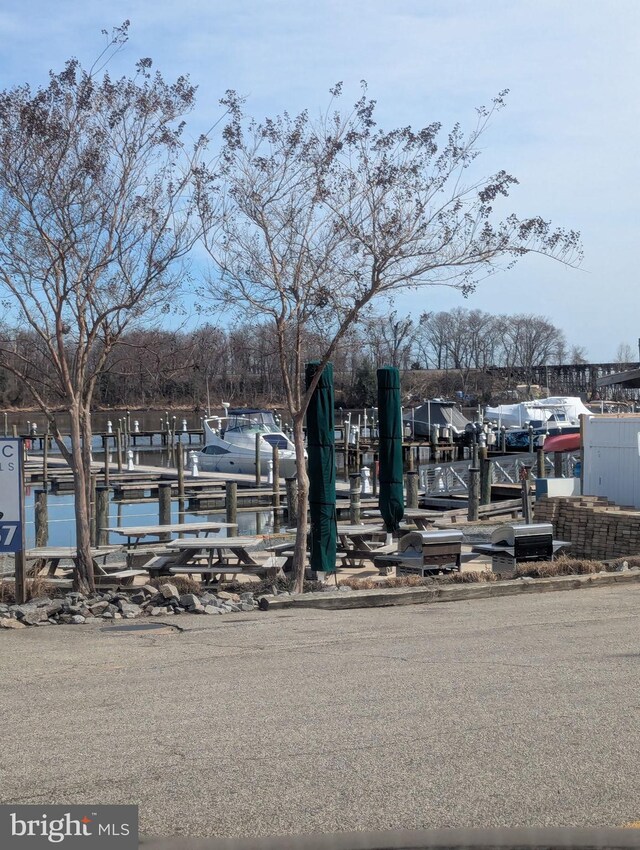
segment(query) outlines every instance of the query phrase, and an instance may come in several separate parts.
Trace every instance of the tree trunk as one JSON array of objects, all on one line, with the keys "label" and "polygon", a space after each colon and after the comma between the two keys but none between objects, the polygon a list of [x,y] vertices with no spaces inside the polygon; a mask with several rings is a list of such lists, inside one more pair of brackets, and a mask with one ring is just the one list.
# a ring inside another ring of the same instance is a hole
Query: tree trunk
[{"label": "tree trunk", "polygon": [[293,564],[294,592],[301,593],[303,589],[303,584],[307,558],[306,552],[308,531],[308,508],[309,482],[305,458],[304,433],[303,425],[305,416],[299,414],[293,418],[293,435],[296,454],[298,500],[296,520],[297,524]]},{"label": "tree trunk", "polygon": [[81,412],[78,406],[72,406],[69,410],[71,439],[71,454],[70,463],[74,479],[77,562],[77,567],[74,573],[74,589],[85,594],[94,592],[95,588],[93,568],[93,561],[91,555],[89,508],[87,497],[88,489],[87,473],[84,462],[82,442]]}]

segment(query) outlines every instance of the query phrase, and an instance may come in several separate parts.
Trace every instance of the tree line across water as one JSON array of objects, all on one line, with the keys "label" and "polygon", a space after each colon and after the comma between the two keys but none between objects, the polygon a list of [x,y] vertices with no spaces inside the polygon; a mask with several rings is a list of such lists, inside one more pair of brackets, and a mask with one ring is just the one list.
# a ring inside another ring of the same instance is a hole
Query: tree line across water
[{"label": "tree line across water", "polygon": [[[457,391],[474,394],[486,401],[506,388],[503,381],[485,373],[493,367],[506,367],[525,377],[534,367],[584,362],[584,352],[579,346],[568,347],[564,332],[547,319],[534,314],[494,315],[475,309],[456,308],[449,311],[403,316],[396,311],[368,316],[350,329],[333,355],[336,394],[338,402],[350,407],[376,404],[376,367],[391,364],[404,372],[404,391],[417,400],[429,396],[450,395]],[[109,353],[96,384],[93,405],[104,407],[184,406],[196,409],[219,406],[223,399],[235,404],[282,406],[285,400],[274,327],[264,322],[244,323],[229,329],[206,322],[193,330],[142,329],[122,335]],[[36,358],[39,342],[37,335],[25,331],[17,334],[5,331],[16,342],[16,358],[24,360],[23,350],[30,350],[30,380],[40,386],[43,398],[54,406],[63,402],[56,390],[56,374],[45,350]],[[0,403],[16,408],[34,403],[26,383],[0,366]],[[303,341],[303,357],[314,359],[325,343],[321,335],[307,331]]]}]

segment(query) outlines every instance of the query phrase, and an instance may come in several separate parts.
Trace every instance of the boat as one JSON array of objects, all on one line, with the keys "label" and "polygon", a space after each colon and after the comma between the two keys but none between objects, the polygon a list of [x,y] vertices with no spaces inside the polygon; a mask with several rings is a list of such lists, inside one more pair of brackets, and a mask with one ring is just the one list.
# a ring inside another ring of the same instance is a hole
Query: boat
[{"label": "boat", "polygon": [[205,444],[198,456],[199,468],[205,471],[256,474],[256,441],[259,436],[260,474],[269,474],[269,462],[273,460],[274,447],[278,448],[279,468],[279,475],[284,478],[293,477],[296,473],[296,456],[294,444],[282,430],[271,411],[251,408],[231,408],[224,403],[226,417],[212,416],[204,419],[204,430]]},{"label": "boat", "polygon": [[579,397],[549,397],[544,399],[532,400],[516,404],[500,405],[496,407],[487,407],[484,412],[484,419],[495,423],[500,427],[522,427],[530,424],[534,427],[539,427],[548,424],[575,426],[579,423],[580,414],[588,415],[592,413],[582,402]]},{"label": "boat", "polygon": [[463,415],[454,402],[441,399],[433,399],[423,403],[408,415],[405,410],[404,420],[405,426],[409,425],[414,436],[429,439],[431,435],[431,427],[438,426],[441,430],[450,429],[454,438],[459,438],[464,435],[466,427],[470,421]]},{"label": "boat", "polygon": [[562,433],[556,434],[546,437],[543,445],[545,452],[553,453],[558,452],[575,452],[579,450],[581,446],[581,433],[579,431],[572,433]]}]

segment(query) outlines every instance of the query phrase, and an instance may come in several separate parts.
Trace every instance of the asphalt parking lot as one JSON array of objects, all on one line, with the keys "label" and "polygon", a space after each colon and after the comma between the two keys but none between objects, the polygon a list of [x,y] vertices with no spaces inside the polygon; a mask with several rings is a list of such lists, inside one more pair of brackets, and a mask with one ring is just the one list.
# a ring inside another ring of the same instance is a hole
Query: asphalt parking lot
[{"label": "asphalt parking lot", "polygon": [[256,836],[359,830],[519,826],[617,826],[639,820],[640,708],[640,586],[628,586],[395,608],[337,611],[290,611],[166,619],[182,629],[118,631],[101,623],[84,626],[53,626],[0,634],[1,708],[4,729],[0,773],[0,803],[138,803],[141,831],[149,835]]}]

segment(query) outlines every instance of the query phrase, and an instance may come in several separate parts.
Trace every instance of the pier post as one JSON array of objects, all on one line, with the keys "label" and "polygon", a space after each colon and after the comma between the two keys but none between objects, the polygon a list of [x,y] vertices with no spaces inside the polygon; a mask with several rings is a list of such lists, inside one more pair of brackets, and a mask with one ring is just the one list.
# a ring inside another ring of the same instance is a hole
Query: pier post
[{"label": "pier post", "polygon": [[287,516],[287,521],[290,527],[295,527],[297,523],[296,519],[297,515],[298,500],[297,477],[290,477],[286,479],[286,494]]},{"label": "pier post", "polygon": [[373,461],[371,469],[372,496],[378,496],[378,455],[375,451],[373,454]]},{"label": "pier post", "polygon": [[116,441],[117,461],[117,465],[118,473],[122,473],[123,468],[122,447],[122,430],[119,424],[116,430]]},{"label": "pier post", "polygon": [[90,524],[90,534],[91,546],[97,546],[97,533],[96,510],[96,497],[97,477],[97,473],[91,473],[90,480],[90,500],[89,504]]},{"label": "pier post", "polygon": [[531,524],[532,513],[529,487],[530,483],[530,471],[531,467],[523,464],[520,475],[522,490],[522,510],[524,522],[527,524]]},{"label": "pier post", "polygon": [[35,489],[34,494],[35,518],[35,547],[42,547],[46,546],[48,542],[48,514],[47,493],[45,489]]},{"label": "pier post", "polygon": [[480,487],[480,504],[485,505],[490,504],[491,500],[492,469],[491,462],[488,457],[488,449],[485,445],[479,448]]},{"label": "pier post", "polygon": [[544,448],[537,448],[537,461],[536,474],[537,478],[546,478],[545,459],[545,453]]},{"label": "pier post", "polygon": [[261,487],[261,461],[260,454],[261,442],[262,438],[260,433],[255,434],[255,479],[256,487]]},{"label": "pier post", "polygon": [[472,466],[469,469],[468,492],[468,514],[467,518],[469,522],[474,522],[478,521],[479,513],[480,481],[480,468]]},{"label": "pier post", "polygon": [[274,509],[279,509],[280,505],[280,479],[279,456],[279,450],[276,444],[274,445],[272,450],[273,464],[273,482],[272,486],[273,498],[273,505]]},{"label": "pier post", "polygon": [[554,478],[563,478],[563,457],[562,453],[558,452],[554,452],[553,462],[554,464]]},{"label": "pier post", "polygon": [[[225,487],[225,498],[226,522],[231,523],[237,523],[237,483],[234,481],[227,481]],[[227,528],[227,536],[237,536],[237,527]]]},{"label": "pier post", "polygon": [[353,524],[360,524],[361,519],[360,508],[361,482],[361,474],[357,472],[350,475],[350,490],[349,494],[350,500],[350,522]]},{"label": "pier post", "polygon": [[176,461],[178,481],[178,522],[183,523],[185,519],[185,499],[184,476],[184,454],[182,446],[179,442],[176,446]]},{"label": "pier post", "polygon": [[406,476],[406,498],[407,508],[414,509],[418,508],[419,494],[419,473],[410,469]]},{"label": "pier post", "polygon": [[96,516],[96,542],[97,546],[107,545],[109,541],[109,537],[107,529],[109,525],[109,496],[110,490],[107,485],[100,485],[96,487],[96,508],[95,512]]},{"label": "pier post", "polygon": [[48,457],[49,437],[49,433],[48,428],[45,433],[44,439],[43,450],[43,470],[42,479],[43,485],[45,492],[48,488]]},{"label": "pier post", "polygon": [[[167,525],[171,524],[171,493],[172,487],[171,482],[158,482],[159,506],[159,525]],[[163,534],[159,535],[160,542],[167,542],[172,538],[170,533]]]}]

